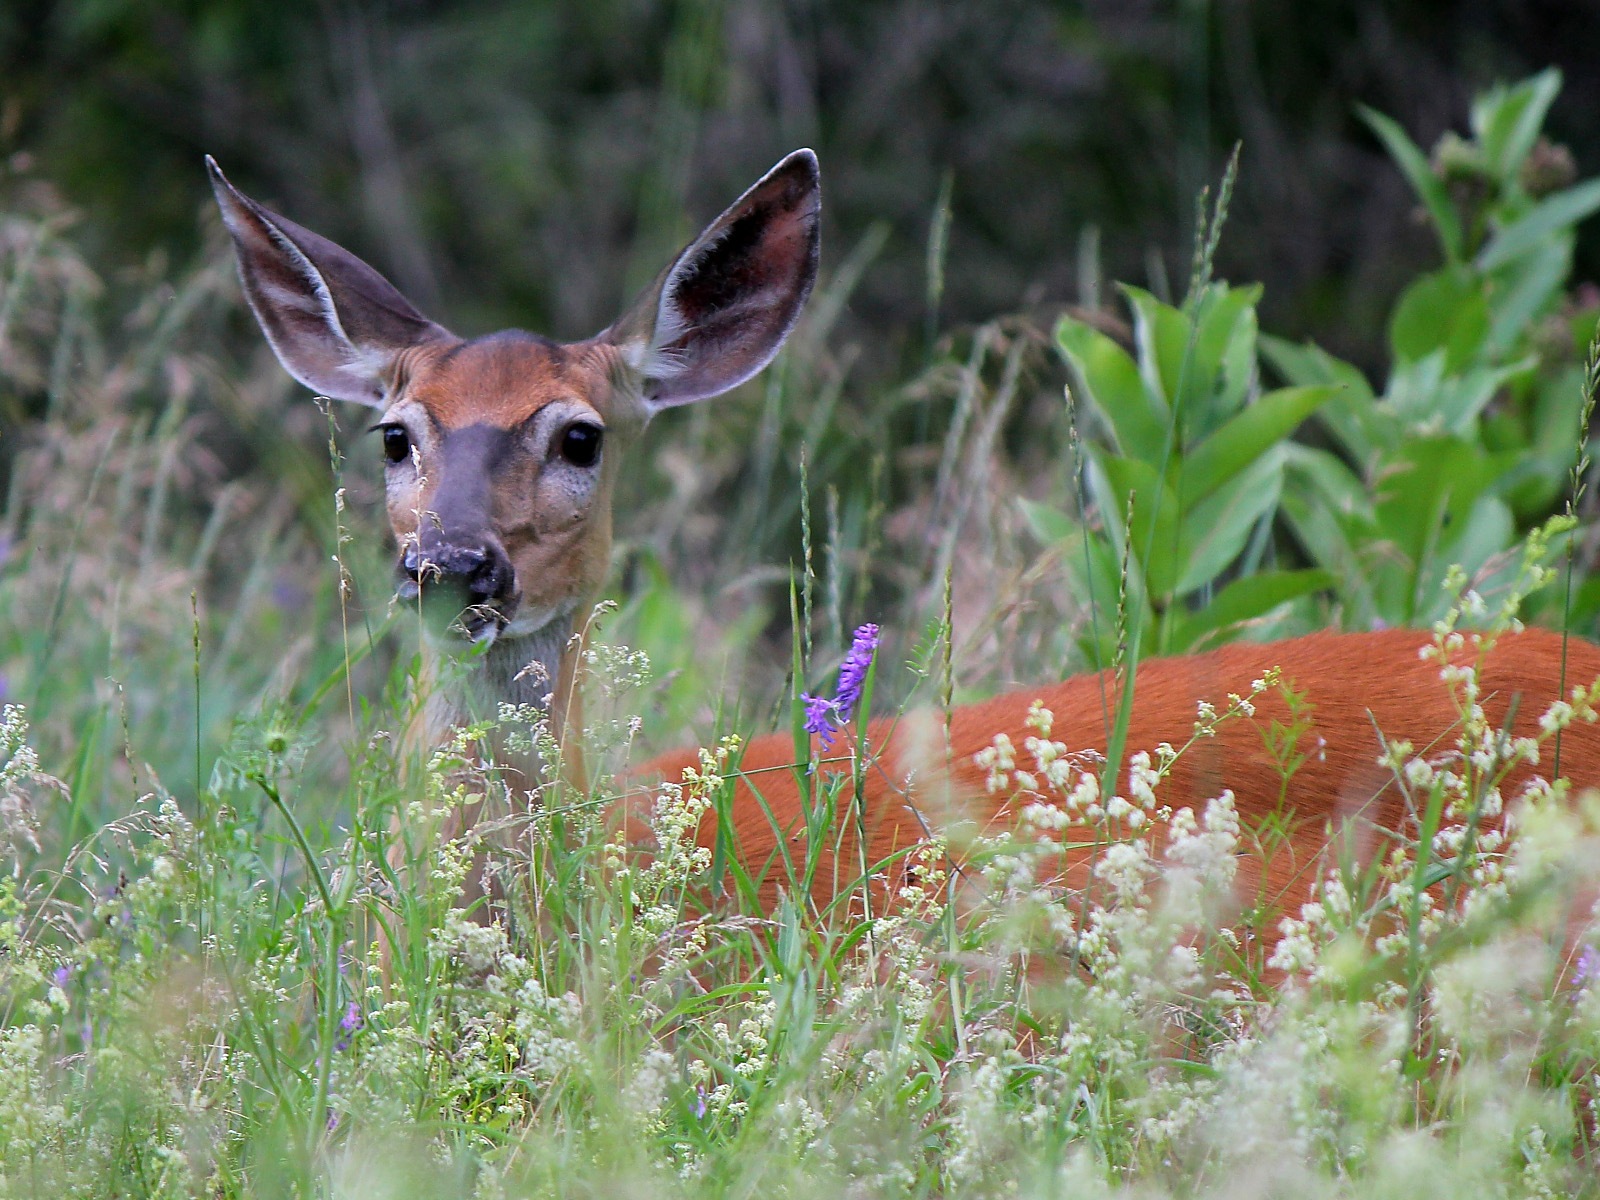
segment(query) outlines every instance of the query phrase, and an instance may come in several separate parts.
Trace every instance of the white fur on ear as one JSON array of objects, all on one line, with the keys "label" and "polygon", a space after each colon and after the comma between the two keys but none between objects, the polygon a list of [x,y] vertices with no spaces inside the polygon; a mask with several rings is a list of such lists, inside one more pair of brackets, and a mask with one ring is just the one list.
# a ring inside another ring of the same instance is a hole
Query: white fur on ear
[{"label": "white fur on ear", "polygon": [[336,398],[378,406],[384,402],[385,374],[397,354],[411,345],[451,338],[448,332],[422,315],[376,270],[334,243],[264,208],[235,189],[208,155],[206,162],[223,220],[234,244],[241,283],[254,315],[281,364],[297,380],[314,391]]}]

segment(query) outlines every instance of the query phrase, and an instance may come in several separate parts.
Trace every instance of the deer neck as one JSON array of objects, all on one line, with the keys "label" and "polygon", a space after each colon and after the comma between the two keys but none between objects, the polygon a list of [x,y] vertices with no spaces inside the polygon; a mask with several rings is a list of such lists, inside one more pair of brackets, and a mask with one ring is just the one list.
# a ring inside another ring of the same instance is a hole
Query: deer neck
[{"label": "deer neck", "polygon": [[[542,714],[551,733],[562,748],[562,775],[574,783],[583,779],[576,745],[568,747],[568,728],[581,727],[581,704],[575,681],[583,646],[579,617],[588,607],[576,604],[571,611],[557,615],[538,628],[510,636],[501,635],[482,653],[460,657],[425,638],[424,647],[424,679],[429,692],[424,717],[431,747],[444,743],[453,730],[480,721],[494,721],[506,705]],[[513,785],[531,789],[547,781],[548,772],[539,758],[509,751],[502,745],[502,730],[489,738],[493,759],[522,778]],[[512,718],[513,726],[527,733],[530,718]]]}]

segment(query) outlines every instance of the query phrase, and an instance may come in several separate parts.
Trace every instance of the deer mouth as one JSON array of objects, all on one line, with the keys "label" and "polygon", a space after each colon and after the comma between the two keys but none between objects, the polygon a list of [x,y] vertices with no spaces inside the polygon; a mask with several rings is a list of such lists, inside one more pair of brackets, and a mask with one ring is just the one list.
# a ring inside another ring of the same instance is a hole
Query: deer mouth
[{"label": "deer mouth", "polygon": [[433,580],[424,585],[402,572],[396,586],[395,603],[420,608],[425,629],[435,635],[472,644],[491,644],[515,618],[521,597],[516,595],[485,601],[472,597],[466,589],[445,580]]}]

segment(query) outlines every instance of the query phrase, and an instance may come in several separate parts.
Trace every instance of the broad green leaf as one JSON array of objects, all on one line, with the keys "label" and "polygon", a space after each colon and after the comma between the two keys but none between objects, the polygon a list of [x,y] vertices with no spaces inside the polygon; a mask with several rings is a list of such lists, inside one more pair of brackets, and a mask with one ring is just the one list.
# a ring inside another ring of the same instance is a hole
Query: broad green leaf
[{"label": "broad green leaf", "polygon": [[[1397,585],[1388,589],[1396,623],[1414,624],[1436,620],[1444,614],[1455,598],[1443,588],[1449,568],[1458,564],[1483,588],[1490,591],[1507,582],[1517,569],[1514,559],[1504,554],[1516,541],[1515,523],[1507,505],[1499,496],[1484,494],[1458,513],[1453,505],[1446,512],[1447,520],[1436,529],[1437,538],[1428,544],[1408,571],[1393,570],[1386,582]],[[1490,571],[1499,557],[1498,567]]]},{"label": "broad green leaf", "polygon": [[1444,371],[1454,373],[1476,359],[1483,346],[1489,326],[1489,308],[1480,277],[1462,267],[1452,267],[1417,278],[1403,293],[1390,321],[1390,343],[1395,356],[1404,361],[1416,361],[1441,348],[1445,351]]},{"label": "broad green leaf", "polygon": [[1125,284],[1120,285],[1132,309],[1140,375],[1151,392],[1163,400],[1170,412],[1176,404],[1179,381],[1183,371],[1183,361],[1189,345],[1191,326],[1186,316],[1179,310],[1163,303],[1144,289]]},{"label": "broad green leaf", "polygon": [[1573,236],[1548,239],[1496,273],[1490,304],[1491,318],[1490,329],[1484,345],[1484,353],[1491,360],[1508,352],[1521,336],[1529,332],[1537,319],[1560,303],[1564,293],[1564,283],[1571,270]]},{"label": "broad green leaf", "polygon": [[1148,391],[1132,358],[1109,337],[1073,318],[1063,318],[1056,330],[1057,343],[1075,373],[1082,398],[1092,405],[1109,427],[1117,448],[1122,454],[1153,462],[1160,457],[1166,438],[1168,417],[1165,405]]},{"label": "broad green leaf", "polygon": [[1183,596],[1213,581],[1240,555],[1256,523],[1276,510],[1281,491],[1284,460],[1282,443],[1275,444],[1207,498],[1181,511],[1179,557],[1182,561],[1176,591]]},{"label": "broad green leaf", "polygon": [[1365,106],[1360,106],[1358,112],[1380,139],[1427,209],[1448,262],[1459,262],[1463,257],[1461,228],[1456,210],[1443,183],[1435,176],[1427,157],[1394,120]]},{"label": "broad green leaf", "polygon": [[[1492,494],[1479,496],[1462,519],[1454,522],[1446,537],[1441,539],[1438,551],[1429,566],[1437,572],[1441,585],[1447,569],[1452,565],[1460,565],[1471,575],[1478,575],[1492,558],[1507,550],[1515,543],[1517,535],[1511,511],[1502,498]],[[1507,562],[1505,568],[1514,570],[1514,563]]]},{"label": "broad green leaf", "polygon": [[1537,365],[1531,357],[1497,369],[1478,368],[1456,375],[1446,375],[1444,369],[1445,351],[1438,350],[1420,360],[1399,364],[1394,369],[1384,401],[1408,427],[1426,435],[1442,432],[1460,436],[1475,436],[1475,422],[1485,406],[1507,382]]},{"label": "broad green leaf", "polygon": [[1198,334],[1188,376],[1184,428],[1188,444],[1207,434],[1239,408],[1256,376],[1258,326],[1255,309],[1263,290],[1259,284],[1234,288],[1216,282],[1207,288],[1198,309]]},{"label": "broad green leaf", "polygon": [[1341,459],[1325,450],[1289,443],[1285,445],[1286,464],[1280,510],[1310,560],[1335,575],[1345,625],[1361,628],[1368,627],[1379,614],[1362,549],[1370,547],[1378,535],[1368,490]]},{"label": "broad green leaf", "polygon": [[1123,286],[1134,313],[1141,372],[1146,384],[1168,400],[1186,443],[1211,429],[1237,405],[1246,393],[1254,376],[1256,327],[1254,307],[1262,293],[1259,285],[1235,288],[1219,283],[1209,286],[1196,305],[1193,315],[1164,304],[1145,290]]},{"label": "broad green leaf", "polygon": [[1337,390],[1317,415],[1351,455],[1360,462],[1368,459],[1381,441],[1382,429],[1374,427],[1375,398],[1369,382],[1357,367],[1335,357],[1313,343],[1298,345],[1263,334],[1260,340],[1263,356],[1290,384],[1300,386],[1333,385]]},{"label": "broad green leaf", "polygon": [[1361,479],[1339,458],[1328,451],[1291,442],[1284,445],[1286,478],[1289,495],[1300,492],[1318,506],[1339,515],[1352,515],[1364,520],[1372,519],[1371,498]]},{"label": "broad green leaf", "polygon": [[1458,437],[1426,436],[1410,438],[1396,450],[1376,488],[1375,518],[1381,534],[1392,540],[1412,565],[1428,562],[1433,547],[1445,537],[1451,537],[1498,474],[1490,457],[1474,443]]},{"label": "broad green leaf", "polygon": [[1514,181],[1537,138],[1549,108],[1563,85],[1560,69],[1550,68],[1515,85],[1494,87],[1476,97],[1471,107],[1471,126],[1493,173],[1503,184]]},{"label": "broad green leaf", "polygon": [[1333,573],[1320,569],[1266,571],[1234,580],[1221,590],[1212,602],[1196,612],[1184,614],[1177,623],[1172,649],[1186,652],[1196,649],[1202,641],[1246,622],[1257,620],[1290,601],[1313,593],[1332,589],[1337,581]]},{"label": "broad green leaf", "polygon": [[1042,543],[1050,545],[1078,534],[1082,528],[1081,524],[1070,515],[1052,506],[1024,498],[1018,498],[1018,506],[1033,535]]},{"label": "broad green leaf", "polygon": [[1268,393],[1240,412],[1186,454],[1182,463],[1182,496],[1185,504],[1201,500],[1254,461],[1270,447],[1290,436],[1304,420],[1334,395],[1337,389],[1329,385],[1285,388]]},{"label": "broad green leaf", "polygon": [[1600,208],[1600,179],[1593,179],[1543,198],[1522,216],[1497,232],[1477,255],[1476,264],[1480,270],[1491,271],[1532,250],[1542,242],[1569,229]]},{"label": "broad green leaf", "polygon": [[1281,501],[1280,510],[1296,540],[1314,562],[1321,564],[1335,580],[1335,594],[1341,613],[1341,623],[1347,627],[1369,628],[1378,615],[1378,599],[1374,594],[1365,564],[1357,546],[1368,546],[1368,528],[1348,518],[1343,519],[1299,495],[1286,491]]},{"label": "broad green leaf", "polygon": [[[1130,569],[1137,568],[1153,602],[1170,598],[1181,570],[1178,509],[1172,490],[1164,484],[1154,468],[1141,462],[1109,455],[1096,455],[1089,470],[1090,487],[1106,529],[1120,554],[1125,538],[1130,548]],[[1126,524],[1130,494],[1134,498],[1131,528]]]}]

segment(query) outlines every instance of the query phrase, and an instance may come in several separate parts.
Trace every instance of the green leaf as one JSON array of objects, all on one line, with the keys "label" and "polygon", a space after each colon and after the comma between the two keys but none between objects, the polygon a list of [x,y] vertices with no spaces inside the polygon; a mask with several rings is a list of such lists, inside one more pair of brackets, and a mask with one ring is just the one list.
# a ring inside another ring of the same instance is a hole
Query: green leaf
[{"label": "green leaf", "polygon": [[1065,540],[1079,533],[1082,528],[1081,524],[1068,514],[1052,506],[1019,497],[1018,506],[1031,531],[1040,542],[1049,545]]},{"label": "green leaf", "polygon": [[1301,491],[1319,506],[1338,514],[1359,514],[1365,519],[1371,518],[1371,504],[1367,489],[1358,475],[1337,456],[1323,449],[1290,443],[1285,445],[1286,459],[1286,478],[1290,481],[1290,491]]},{"label": "green leaf", "polygon": [[[1121,553],[1125,540],[1129,547],[1130,570],[1137,570],[1153,601],[1169,599],[1180,571],[1178,509],[1171,488],[1166,486],[1153,467],[1135,460],[1108,455],[1096,455],[1088,472],[1090,489],[1115,549]],[[1133,496],[1133,521],[1130,529],[1126,523],[1129,496]]]},{"label": "green leaf", "polygon": [[1357,367],[1335,357],[1313,343],[1298,345],[1264,334],[1260,339],[1263,356],[1291,384],[1305,386],[1322,384],[1337,386],[1337,391],[1319,413],[1319,418],[1339,440],[1352,457],[1359,461],[1366,461],[1386,439],[1386,422],[1376,411],[1374,394],[1368,380]]},{"label": "green leaf", "polygon": [[[1455,521],[1442,539],[1430,565],[1437,573],[1441,585],[1446,571],[1451,565],[1460,565],[1471,576],[1479,575],[1494,557],[1509,549],[1516,541],[1517,536],[1513,518],[1508,505],[1497,494],[1480,495],[1461,519]],[[1507,562],[1504,568],[1513,570],[1515,565]]]},{"label": "green leaf", "polygon": [[1121,288],[1132,309],[1140,375],[1151,393],[1161,398],[1170,412],[1177,403],[1179,382],[1183,372],[1183,361],[1189,345],[1190,323],[1182,311],[1164,303],[1143,289],[1124,284]]},{"label": "green leaf", "polygon": [[1282,486],[1284,459],[1282,443],[1274,444],[1235,477],[1192,508],[1185,507],[1177,519],[1180,524],[1179,555],[1181,567],[1175,590],[1183,596],[1213,581],[1240,555],[1256,523],[1276,510]]},{"label": "green leaf", "polygon": [[1240,407],[1256,377],[1258,327],[1255,309],[1263,290],[1260,285],[1231,288],[1221,282],[1208,286],[1197,308],[1198,328],[1184,402],[1184,430],[1187,444],[1210,432]]},{"label": "green leaf", "polygon": [[1358,113],[1380,139],[1427,209],[1447,260],[1453,264],[1463,258],[1461,222],[1444,185],[1434,174],[1428,159],[1398,124],[1390,118],[1365,106],[1358,106]]},{"label": "green leaf", "polygon": [[1178,421],[1185,445],[1212,429],[1238,406],[1254,380],[1256,329],[1255,307],[1262,292],[1259,285],[1234,288],[1218,282],[1208,287],[1190,313],[1166,305],[1141,288],[1122,286],[1133,310],[1141,374],[1150,388],[1165,398]]},{"label": "green leaf", "polygon": [[1403,422],[1414,430],[1426,434],[1442,432],[1463,437],[1476,438],[1475,423],[1482,411],[1502,387],[1517,376],[1536,367],[1536,360],[1529,358],[1495,369],[1480,367],[1455,375],[1445,375],[1445,351],[1437,350],[1419,361],[1396,364],[1384,402]]},{"label": "green leaf", "polygon": [[1319,569],[1266,571],[1236,579],[1223,588],[1209,605],[1199,611],[1184,615],[1177,625],[1173,649],[1186,652],[1196,649],[1201,642],[1219,633],[1225,634],[1234,627],[1263,617],[1289,601],[1335,587],[1337,580],[1331,572]]},{"label": "green leaf", "polygon": [[1268,393],[1240,412],[1185,455],[1182,465],[1182,496],[1185,504],[1202,500],[1273,446],[1291,435],[1304,420],[1336,394],[1337,388],[1330,386],[1309,386],[1279,389]]},{"label": "green leaf", "polygon": [[1497,232],[1477,255],[1476,264],[1480,270],[1491,271],[1530,251],[1549,238],[1563,233],[1600,208],[1600,179],[1593,179],[1545,197],[1522,216]]},{"label": "green leaf", "polygon": [[1368,627],[1379,614],[1362,552],[1378,537],[1371,503],[1365,486],[1338,457],[1324,450],[1290,443],[1285,446],[1286,461],[1284,490],[1280,509],[1310,560],[1334,574],[1346,626]]},{"label": "green leaf", "polygon": [[1497,86],[1478,96],[1472,104],[1471,126],[1482,148],[1490,170],[1503,185],[1514,181],[1537,138],[1549,108],[1563,85],[1560,69],[1550,68],[1511,87]]},{"label": "green leaf", "polygon": [[1535,321],[1560,303],[1572,262],[1572,238],[1549,239],[1502,269],[1496,276],[1491,299],[1491,326],[1484,345],[1484,353],[1491,360],[1508,352],[1522,335],[1530,331]]},{"label": "green leaf", "polygon": [[1164,404],[1149,391],[1131,357],[1110,338],[1081,321],[1063,317],[1056,330],[1056,341],[1076,376],[1081,398],[1088,402],[1107,424],[1119,452],[1151,463],[1158,459],[1165,443],[1169,415]]},{"label": "green leaf", "polygon": [[1375,514],[1380,533],[1394,542],[1412,565],[1428,561],[1431,549],[1447,531],[1451,537],[1498,474],[1492,461],[1476,443],[1456,436],[1412,437],[1398,448],[1377,487]]},{"label": "green leaf", "polygon": [[1489,308],[1482,281],[1472,272],[1458,266],[1420,277],[1405,290],[1390,321],[1390,343],[1396,357],[1404,361],[1416,361],[1441,348],[1445,350],[1444,370],[1452,374],[1474,360],[1482,349],[1489,327]]}]

